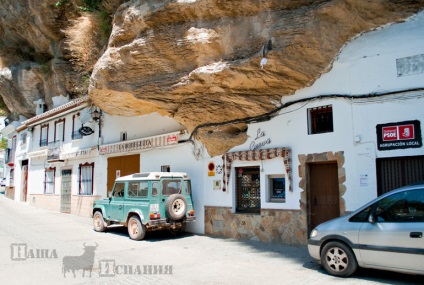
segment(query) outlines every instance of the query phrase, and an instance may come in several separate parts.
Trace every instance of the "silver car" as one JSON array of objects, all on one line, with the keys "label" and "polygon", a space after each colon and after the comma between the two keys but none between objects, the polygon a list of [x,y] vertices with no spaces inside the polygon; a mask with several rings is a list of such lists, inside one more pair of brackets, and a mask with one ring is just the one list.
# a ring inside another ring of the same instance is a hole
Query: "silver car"
[{"label": "silver car", "polygon": [[341,277],[347,277],[354,273],[358,267],[371,268],[414,274],[424,274],[424,184],[405,187],[391,191],[377,198],[350,214],[322,223],[312,230],[308,244],[309,254],[320,263],[329,274]]}]

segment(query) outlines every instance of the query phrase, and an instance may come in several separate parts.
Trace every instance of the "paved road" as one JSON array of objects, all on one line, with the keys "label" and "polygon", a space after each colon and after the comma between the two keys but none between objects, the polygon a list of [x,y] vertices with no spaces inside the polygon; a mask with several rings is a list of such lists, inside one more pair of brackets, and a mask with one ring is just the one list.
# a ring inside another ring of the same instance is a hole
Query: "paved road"
[{"label": "paved road", "polygon": [[[275,244],[214,238],[188,234],[177,238],[168,232],[148,234],[145,240],[136,242],[129,239],[125,229],[118,227],[112,229],[105,233],[97,233],[92,230],[91,219],[40,209],[10,200],[0,194],[0,284],[158,284],[318,284],[407,284],[424,284],[424,276],[413,276],[373,270],[359,270],[352,278],[342,279],[329,276],[309,257],[306,247],[295,247]],[[85,263],[94,264],[92,272],[86,270],[84,274],[79,266]],[[72,272],[71,268],[75,266],[75,278]],[[64,272],[64,266],[69,270]]]}]

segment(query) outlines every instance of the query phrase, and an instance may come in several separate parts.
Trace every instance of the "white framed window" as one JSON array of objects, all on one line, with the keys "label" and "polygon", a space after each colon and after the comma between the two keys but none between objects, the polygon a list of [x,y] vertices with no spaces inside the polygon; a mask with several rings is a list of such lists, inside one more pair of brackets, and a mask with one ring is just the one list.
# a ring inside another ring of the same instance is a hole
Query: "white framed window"
[{"label": "white framed window", "polygon": [[46,170],[45,168],[45,173],[44,190],[44,194],[54,194],[54,190],[55,172],[55,168],[47,168]]},{"label": "white framed window", "polygon": [[87,163],[85,164],[80,164],[79,169],[80,169],[79,178],[79,195],[92,195],[93,193],[93,181],[94,167],[94,163]]},{"label": "white framed window", "polygon": [[275,202],[284,203],[286,200],[286,182],[285,175],[280,174],[282,175],[267,175],[268,183],[268,189],[267,198],[268,202]]}]

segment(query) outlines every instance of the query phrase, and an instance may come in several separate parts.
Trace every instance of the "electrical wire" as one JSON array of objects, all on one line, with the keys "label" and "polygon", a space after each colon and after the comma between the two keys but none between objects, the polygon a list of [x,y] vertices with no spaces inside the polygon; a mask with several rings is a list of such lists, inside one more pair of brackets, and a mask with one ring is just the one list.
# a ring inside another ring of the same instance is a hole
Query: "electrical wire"
[{"label": "electrical wire", "polygon": [[[332,98],[338,99],[339,98],[348,100],[352,103],[361,104],[367,103],[382,102],[392,100],[404,100],[420,98],[424,98],[424,92],[417,94],[411,94],[411,92],[417,92],[424,91],[424,87],[416,88],[398,91],[365,94],[361,95],[335,94],[328,94],[315,96],[292,101],[285,103],[269,112],[253,117],[248,117],[215,123],[207,123],[196,126],[190,135],[188,141],[193,141],[193,136],[195,136],[199,129],[229,125],[241,123],[256,123],[268,121],[277,116],[290,113],[301,109],[312,101],[317,100]],[[278,114],[282,110],[298,103],[306,103],[295,110],[293,110],[283,113]],[[395,96],[395,98],[387,98],[387,96]]]}]

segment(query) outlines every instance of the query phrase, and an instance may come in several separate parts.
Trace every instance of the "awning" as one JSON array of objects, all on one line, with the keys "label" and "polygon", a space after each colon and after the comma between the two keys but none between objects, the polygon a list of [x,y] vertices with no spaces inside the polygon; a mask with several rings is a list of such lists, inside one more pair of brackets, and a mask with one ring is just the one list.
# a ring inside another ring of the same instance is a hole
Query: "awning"
[{"label": "awning", "polygon": [[261,149],[245,151],[233,152],[227,153],[222,156],[225,165],[223,170],[223,186],[222,191],[226,191],[228,184],[231,172],[231,163],[236,160],[245,161],[257,161],[271,159],[279,157],[283,157],[283,161],[286,171],[287,179],[288,183],[289,191],[293,191],[292,184],[292,171],[291,152],[291,148],[273,148],[269,149]]},{"label": "awning", "polygon": [[128,141],[124,141],[117,143],[105,145],[101,145],[99,149],[99,154],[104,155],[106,154],[126,152],[147,149],[169,145],[178,144],[178,139],[180,132],[173,132],[175,133],[170,133],[162,135],[155,136],[149,137],[133,140]]}]

